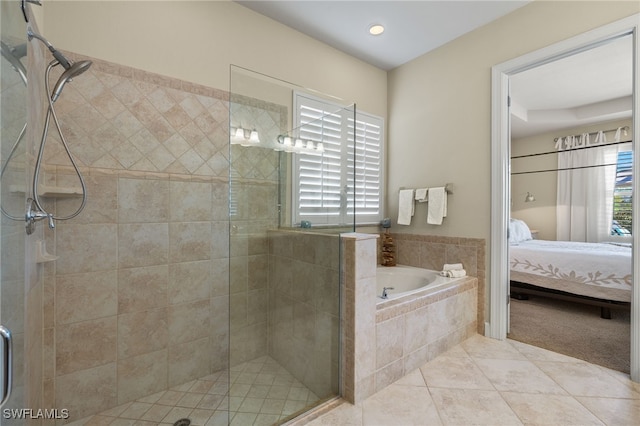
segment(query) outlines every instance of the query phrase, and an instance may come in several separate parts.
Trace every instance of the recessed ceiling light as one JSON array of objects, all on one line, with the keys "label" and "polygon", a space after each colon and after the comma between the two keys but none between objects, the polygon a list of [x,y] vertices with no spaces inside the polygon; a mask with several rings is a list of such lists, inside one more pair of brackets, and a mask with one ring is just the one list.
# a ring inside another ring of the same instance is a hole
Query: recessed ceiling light
[{"label": "recessed ceiling light", "polygon": [[374,24],[369,27],[369,33],[372,35],[376,35],[374,36],[381,35],[384,31],[385,30],[384,28],[381,24]]}]

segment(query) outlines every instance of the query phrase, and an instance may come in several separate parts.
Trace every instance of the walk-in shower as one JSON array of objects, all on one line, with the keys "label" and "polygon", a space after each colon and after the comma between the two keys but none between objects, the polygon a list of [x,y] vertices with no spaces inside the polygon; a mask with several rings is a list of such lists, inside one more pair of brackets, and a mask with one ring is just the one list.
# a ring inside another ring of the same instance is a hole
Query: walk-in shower
[{"label": "walk-in shower", "polygon": [[[344,180],[326,179],[328,191],[322,202],[331,203],[343,217],[331,222],[326,214],[300,220],[293,209],[295,186],[307,166],[322,165],[330,170],[342,155],[335,152],[335,122],[353,117],[353,107],[328,106],[299,133],[292,96],[303,89],[251,72],[233,69],[230,91],[206,87],[67,52],[52,62],[49,44],[21,30],[18,39],[4,39],[2,101],[2,164],[6,162],[27,116],[27,136],[19,143],[2,176],[2,207],[19,219],[33,188],[33,180],[39,180],[43,220],[63,218],[75,212],[81,202],[78,179],[57,131],[43,131],[45,121],[59,123],[90,194],[82,214],[51,228],[39,225],[32,235],[25,235],[23,222],[2,216],[2,273],[1,320],[14,333],[14,393],[6,407],[67,408],[69,419],[57,419],[59,424],[80,420],[171,423],[187,417],[194,424],[252,424],[257,421],[275,425],[340,394],[340,232],[353,230],[349,204],[349,174],[345,168]],[[11,61],[22,53],[17,47],[25,43],[30,50],[28,91]],[[42,241],[57,258],[37,259],[33,251]],[[242,141],[230,137],[230,127],[245,129]],[[41,149],[40,178],[32,174]],[[47,83],[38,77],[51,65]],[[40,146],[46,132],[47,150]],[[316,201],[307,197],[313,211]],[[287,136],[292,146],[283,146]]]},{"label": "walk-in shower", "polygon": [[[230,159],[230,356],[230,421],[248,425],[259,420],[279,424],[340,394],[340,233],[354,231],[353,204],[348,192],[352,185],[347,158],[353,135],[348,132],[348,121],[354,119],[355,107],[349,104],[243,68],[231,66],[229,129],[251,129],[256,138],[236,138],[231,130]],[[311,92],[315,103],[312,108],[302,108],[296,96],[308,97]]]}]

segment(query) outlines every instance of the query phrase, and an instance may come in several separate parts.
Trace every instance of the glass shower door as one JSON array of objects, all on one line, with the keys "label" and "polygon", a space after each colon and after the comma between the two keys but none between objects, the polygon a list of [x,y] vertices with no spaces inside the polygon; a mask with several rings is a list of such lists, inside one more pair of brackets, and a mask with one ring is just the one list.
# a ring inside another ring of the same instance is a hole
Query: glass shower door
[{"label": "glass shower door", "polygon": [[[242,424],[261,422],[280,424],[339,395],[340,389],[340,232],[353,232],[353,226],[341,220],[332,223],[327,216],[304,221],[297,220],[293,211],[302,169],[320,164],[331,167],[343,157],[341,151],[328,152],[341,144],[337,133],[344,129],[344,156],[348,157],[348,125],[341,126],[333,119],[326,120],[327,115],[353,117],[353,109],[338,107],[326,114],[322,112],[309,123],[309,133],[301,133],[294,122],[294,94],[304,88],[232,65],[230,87],[230,307],[230,422]],[[349,208],[349,181],[334,184],[330,202],[342,214]],[[332,142],[312,129],[332,125]],[[342,172],[338,171],[331,176],[339,178]]]},{"label": "glass shower door", "polygon": [[[26,41],[25,22],[17,2],[0,2],[2,57],[0,64],[0,159],[2,166],[0,197],[2,212],[0,222],[0,323],[11,335],[12,345],[12,391],[2,407],[6,409],[24,408],[23,360],[25,328],[25,236],[24,219],[25,197],[24,190],[20,191],[26,184],[25,132],[27,91],[26,90]],[[9,378],[3,364],[0,373],[0,398],[5,397],[8,390],[7,386]],[[0,341],[1,363],[4,363],[8,355],[6,335]],[[15,424],[21,421],[16,419],[10,419],[0,416],[0,424]]]}]

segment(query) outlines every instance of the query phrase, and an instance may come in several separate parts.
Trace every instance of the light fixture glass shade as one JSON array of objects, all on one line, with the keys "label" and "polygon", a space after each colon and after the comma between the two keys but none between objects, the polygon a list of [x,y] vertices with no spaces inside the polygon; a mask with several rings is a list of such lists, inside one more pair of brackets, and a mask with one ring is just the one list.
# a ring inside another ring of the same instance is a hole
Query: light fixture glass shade
[{"label": "light fixture glass shade", "polygon": [[285,146],[286,147],[291,147],[292,145],[292,140],[289,136],[285,136],[283,142],[283,143]]},{"label": "light fixture glass shade", "polygon": [[534,195],[529,192],[528,191],[524,201],[527,202],[531,202],[535,201],[535,199]]},{"label": "light fixture glass shade", "polygon": [[302,148],[304,147],[304,143],[303,142],[301,139],[296,139],[295,143],[295,147],[298,148]]},{"label": "light fixture glass shade", "polygon": [[259,143],[260,141],[259,136],[257,130],[253,129],[250,133],[249,141],[253,143]]},{"label": "light fixture glass shade", "polygon": [[235,132],[234,137],[239,139],[243,139],[245,138],[244,133],[244,129],[240,127],[238,127]]},{"label": "light fixture glass shade", "polygon": [[314,150],[314,145],[312,141],[307,141],[306,146],[307,149],[310,150]]},{"label": "light fixture glass shade", "polygon": [[325,152],[324,151],[324,147],[322,142],[318,142],[316,146],[316,150],[321,153]]}]

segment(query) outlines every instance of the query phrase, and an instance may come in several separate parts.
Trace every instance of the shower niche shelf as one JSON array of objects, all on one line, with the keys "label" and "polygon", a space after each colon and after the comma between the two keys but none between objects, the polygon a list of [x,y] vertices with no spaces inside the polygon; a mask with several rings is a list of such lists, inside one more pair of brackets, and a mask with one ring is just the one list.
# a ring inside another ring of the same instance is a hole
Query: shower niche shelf
[{"label": "shower niche shelf", "polygon": [[[70,187],[61,187],[46,185],[40,185],[38,194],[40,197],[53,198],[64,198],[81,197],[82,193],[81,189],[74,188]],[[21,185],[10,185],[9,190],[14,193],[25,193],[25,186]]]}]

